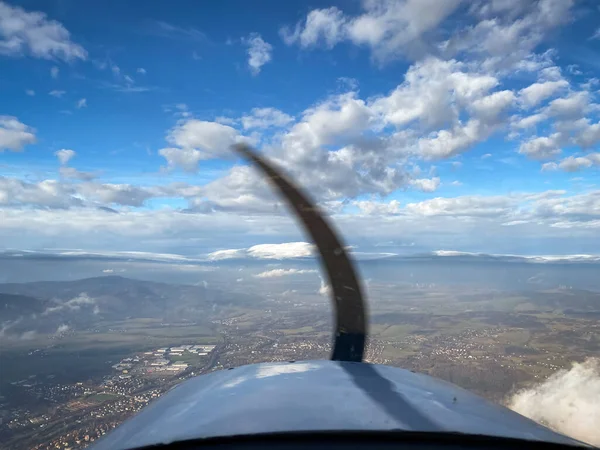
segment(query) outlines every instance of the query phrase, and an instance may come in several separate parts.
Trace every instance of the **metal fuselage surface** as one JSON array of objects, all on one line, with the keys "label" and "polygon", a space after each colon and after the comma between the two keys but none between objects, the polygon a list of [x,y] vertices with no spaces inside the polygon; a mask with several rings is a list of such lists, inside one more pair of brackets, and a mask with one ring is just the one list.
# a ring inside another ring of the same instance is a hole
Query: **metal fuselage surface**
[{"label": "metal fuselage surface", "polygon": [[94,450],[132,448],[193,439],[278,432],[319,431],[336,430],[373,431],[455,432],[476,435],[485,435],[569,444],[582,444],[550,430],[518,414],[453,385],[425,375],[393,367],[363,363],[332,361],[299,361],[301,362],[256,364],[211,373],[191,379],[176,387],[92,446]]}]

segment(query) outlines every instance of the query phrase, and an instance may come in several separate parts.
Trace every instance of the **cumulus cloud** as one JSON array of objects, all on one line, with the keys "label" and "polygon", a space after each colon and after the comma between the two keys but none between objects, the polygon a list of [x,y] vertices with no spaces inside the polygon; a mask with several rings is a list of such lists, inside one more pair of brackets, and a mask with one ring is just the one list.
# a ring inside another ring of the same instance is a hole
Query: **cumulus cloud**
[{"label": "cumulus cloud", "polygon": [[60,325],[59,325],[55,333],[56,334],[60,334],[66,332],[70,330],[70,326],[66,324],[62,324]]},{"label": "cumulus cloud", "polygon": [[232,144],[240,139],[238,132],[232,127],[215,122],[211,122],[194,119],[190,119],[180,123],[168,132],[167,141],[173,146],[159,150],[159,154],[167,160],[168,168],[172,169],[178,167],[191,173],[196,171],[200,160],[223,156],[228,152]]},{"label": "cumulus cloud", "polygon": [[253,108],[250,114],[242,117],[241,122],[244,129],[250,129],[255,128],[262,129],[272,127],[284,127],[293,121],[293,117],[286,114],[281,111],[274,108]]},{"label": "cumulus cloud", "polygon": [[596,358],[590,358],[582,363],[574,363],[570,370],[560,370],[556,372],[543,382],[533,387],[521,390],[512,396],[507,403],[509,407],[519,413],[563,433],[596,446],[600,446],[600,429],[598,425],[600,421],[600,406],[597,401],[600,396],[600,361]]},{"label": "cumulus cloud", "polygon": [[435,177],[430,179],[415,179],[410,181],[410,184],[414,187],[424,192],[433,192],[437,190],[440,185],[440,177]]},{"label": "cumulus cloud", "polygon": [[9,206],[19,206],[26,205],[44,208],[48,207],[53,208],[67,208],[73,206],[82,204],[80,199],[73,197],[74,191],[71,187],[54,180],[46,180],[36,183],[31,183],[13,178],[3,177],[0,176],[0,205]]},{"label": "cumulus cloud", "polygon": [[549,115],[554,116],[560,119],[567,119],[580,118],[584,116],[588,108],[589,102],[589,94],[585,91],[575,92],[564,98],[558,98],[550,102],[545,112]]},{"label": "cumulus cloud", "polygon": [[534,107],[547,98],[551,96],[560,89],[567,87],[569,83],[566,80],[562,79],[555,81],[537,82],[523,89],[519,93],[521,102],[528,107]]},{"label": "cumulus cloud", "polygon": [[63,149],[59,150],[54,153],[55,155],[58,159],[61,165],[66,165],[76,154],[77,153],[73,150],[69,149]]},{"label": "cumulus cloud", "polygon": [[36,142],[35,130],[32,128],[20,122],[16,117],[10,116],[0,116],[0,152],[3,152],[4,150],[21,151],[25,145],[32,144]]},{"label": "cumulus cloud", "polygon": [[275,269],[267,271],[262,272],[254,276],[260,278],[271,278],[282,277],[292,275],[313,274],[318,272],[316,270],[300,269],[295,269]]},{"label": "cumulus cloud", "polygon": [[548,137],[536,137],[524,142],[520,145],[519,152],[520,153],[532,159],[541,160],[554,158],[562,152],[560,145],[561,133],[555,133]]},{"label": "cumulus cloud", "polygon": [[252,74],[257,75],[260,73],[262,66],[269,62],[272,58],[272,52],[273,48],[271,44],[263,40],[261,36],[257,33],[252,33],[249,37],[242,40],[248,47],[247,54],[248,52],[248,65]]},{"label": "cumulus cloud", "polygon": [[57,98],[61,98],[66,92],[62,90],[51,90],[49,93],[49,95]]},{"label": "cumulus cloud", "polygon": [[163,148],[158,151],[159,154],[167,160],[167,168],[172,170],[178,167],[187,172],[197,172],[199,161],[204,158],[202,152],[196,149],[190,148]]},{"label": "cumulus cloud", "polygon": [[77,101],[76,106],[79,109],[87,107],[87,99],[85,98],[81,98],[81,99]]},{"label": "cumulus cloud", "polygon": [[70,33],[61,23],[48,18],[46,14],[37,11],[29,12],[18,6],[12,6],[4,2],[0,2],[0,54],[11,56],[17,56],[30,55],[37,58],[50,59],[58,58],[67,61],[78,59],[86,60],[87,54],[85,49],[71,40]]},{"label": "cumulus cloud", "polygon": [[280,32],[286,44],[290,45],[297,43],[304,48],[314,46],[322,42],[326,47],[331,48],[344,38],[345,32],[346,19],[342,11],[335,7],[325,9],[313,10],[309,12],[304,22],[299,22],[293,30],[288,27],[283,27]]},{"label": "cumulus cloud", "polygon": [[592,153],[587,155],[578,157],[570,156],[563,159],[558,162],[550,162],[542,165],[542,171],[550,171],[561,170],[567,172],[576,172],[594,166],[600,166],[600,153]]},{"label": "cumulus cloud", "polygon": [[404,54],[409,54],[421,51],[424,44],[423,37],[435,28],[456,9],[460,2],[459,0],[428,1],[416,1],[412,0],[393,2],[378,0],[363,2],[364,13],[354,16],[347,15],[337,8],[316,9],[309,12],[305,20],[298,22],[294,28],[284,27],[279,31],[287,45],[297,44],[304,48],[320,46],[331,48],[343,41],[349,41],[356,45],[369,47],[377,60],[382,61]]}]

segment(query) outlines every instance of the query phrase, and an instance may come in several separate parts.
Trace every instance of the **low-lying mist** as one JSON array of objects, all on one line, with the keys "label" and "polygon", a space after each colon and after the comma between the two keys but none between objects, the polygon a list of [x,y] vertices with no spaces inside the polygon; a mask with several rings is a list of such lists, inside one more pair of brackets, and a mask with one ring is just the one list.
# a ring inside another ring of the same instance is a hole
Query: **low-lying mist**
[{"label": "low-lying mist", "polygon": [[530,388],[520,390],[509,399],[508,406],[515,411],[557,431],[593,445],[600,446],[600,358],[588,358],[584,363],[574,363],[570,370],[559,370],[543,382]]}]

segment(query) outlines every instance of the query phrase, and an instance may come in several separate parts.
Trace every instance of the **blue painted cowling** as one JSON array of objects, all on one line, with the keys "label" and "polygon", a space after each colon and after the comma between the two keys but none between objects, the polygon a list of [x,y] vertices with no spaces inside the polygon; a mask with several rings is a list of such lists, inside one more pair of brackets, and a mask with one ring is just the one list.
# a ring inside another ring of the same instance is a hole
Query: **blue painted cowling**
[{"label": "blue painted cowling", "polygon": [[278,432],[342,430],[371,431],[457,432],[475,435],[487,435],[577,445],[582,443],[550,430],[512,411],[489,402],[463,389],[425,375],[387,366],[362,363],[330,361],[304,361],[292,363],[268,363],[251,365],[212,373],[194,378],[176,387],[92,446],[94,450],[135,448],[148,445],[165,444],[183,440]]}]

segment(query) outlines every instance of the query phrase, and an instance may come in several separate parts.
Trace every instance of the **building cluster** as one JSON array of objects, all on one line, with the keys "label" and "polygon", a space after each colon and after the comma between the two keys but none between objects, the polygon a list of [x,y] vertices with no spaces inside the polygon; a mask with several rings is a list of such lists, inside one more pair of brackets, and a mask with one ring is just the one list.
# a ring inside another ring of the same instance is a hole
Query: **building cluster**
[{"label": "building cluster", "polygon": [[132,374],[154,374],[163,372],[178,373],[183,371],[190,366],[189,360],[196,360],[200,361],[201,357],[207,356],[217,347],[214,345],[202,345],[187,344],[177,346],[160,348],[150,351],[144,352],[133,357],[124,358],[118,363],[111,367],[119,373],[119,379],[128,379],[132,377]]}]

